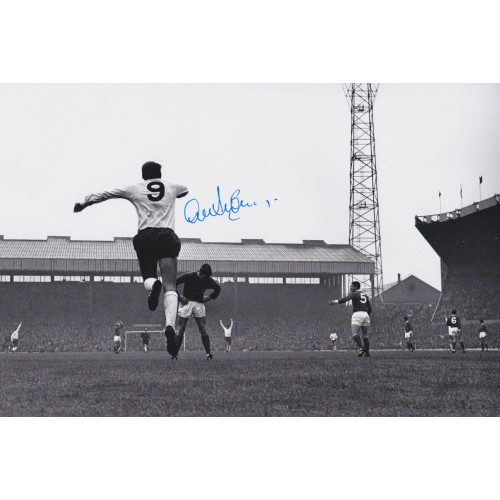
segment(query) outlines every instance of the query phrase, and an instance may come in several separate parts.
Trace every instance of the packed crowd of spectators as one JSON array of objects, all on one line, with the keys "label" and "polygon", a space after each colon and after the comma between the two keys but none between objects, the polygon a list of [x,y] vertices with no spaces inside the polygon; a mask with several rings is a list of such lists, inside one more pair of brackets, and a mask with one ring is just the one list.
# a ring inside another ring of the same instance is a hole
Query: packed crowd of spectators
[{"label": "packed crowd of spectators", "polygon": [[482,268],[464,265],[453,269],[448,274],[444,284],[442,296],[436,316],[441,317],[449,315],[452,308],[457,309],[459,316],[468,320],[474,320],[480,318],[487,320],[499,319],[500,309],[500,266],[486,265]]}]

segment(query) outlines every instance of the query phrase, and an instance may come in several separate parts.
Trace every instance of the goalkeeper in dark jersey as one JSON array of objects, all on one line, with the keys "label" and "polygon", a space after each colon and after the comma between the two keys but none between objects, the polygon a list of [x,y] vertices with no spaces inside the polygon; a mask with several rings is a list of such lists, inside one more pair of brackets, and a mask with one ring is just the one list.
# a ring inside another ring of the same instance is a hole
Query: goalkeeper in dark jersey
[{"label": "goalkeeper in dark jersey", "polygon": [[[197,272],[185,273],[178,276],[176,282],[178,286],[183,285],[183,291],[179,296],[178,323],[179,327],[177,335],[177,354],[184,340],[184,334],[189,318],[194,317],[197,324],[206,353],[207,360],[211,360],[213,356],[211,351],[210,340],[206,327],[206,309],[204,304],[217,298],[221,291],[221,287],[212,277],[212,270],[209,264],[205,262]],[[208,290],[213,290],[209,295],[204,294]],[[172,357],[177,358],[176,354]]]},{"label": "goalkeeper in dark jersey", "polygon": [[[370,345],[368,334],[368,328],[370,324],[370,316],[372,309],[370,301],[366,293],[360,290],[361,286],[358,281],[353,281],[350,287],[350,293],[344,298],[328,301],[329,305],[345,303],[352,300],[353,310],[351,325],[351,329],[353,338],[358,348],[358,357],[370,357],[369,349]],[[361,331],[362,339],[360,335]]]}]

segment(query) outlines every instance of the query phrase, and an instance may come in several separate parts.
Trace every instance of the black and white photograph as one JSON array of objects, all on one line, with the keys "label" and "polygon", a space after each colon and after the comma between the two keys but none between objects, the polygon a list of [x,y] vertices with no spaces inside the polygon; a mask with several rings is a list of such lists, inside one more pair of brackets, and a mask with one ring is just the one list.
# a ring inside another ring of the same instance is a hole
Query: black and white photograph
[{"label": "black and white photograph", "polygon": [[500,84],[400,84],[348,83],[342,84],[2,84],[0,96],[3,117],[1,162],[7,174],[2,183],[1,201],[6,209],[0,242],[3,372],[18,371],[18,383],[27,387],[19,398],[17,386],[4,387],[0,413],[5,416],[390,416],[499,416],[498,372],[500,349],[500,231],[500,148],[494,137],[500,123]]},{"label": "black and white photograph", "polygon": [[[320,498],[336,489],[340,497],[357,498],[367,495],[396,498],[412,460],[440,495],[445,491],[439,469],[456,455],[483,454],[500,413],[500,86],[497,77],[459,73],[456,57],[448,53],[452,77],[445,76],[442,56],[427,61],[434,73],[417,73],[404,55],[417,55],[416,43],[398,46],[381,34],[372,49],[392,48],[402,66],[385,72],[370,62],[369,52],[342,50],[348,70],[322,73],[328,50],[304,52],[319,39],[309,23],[306,42],[288,22],[281,28],[289,46],[275,45],[273,19],[301,18],[298,6],[271,8],[267,18],[257,9],[239,12],[226,2],[216,2],[226,17],[204,25],[216,13],[194,1],[199,10],[186,12],[187,6],[164,10],[165,19],[131,8],[106,5],[100,18],[89,8],[44,36],[19,44],[17,56],[7,55],[12,72],[0,78],[0,419],[9,430],[3,467],[24,460],[28,448],[30,470],[49,450],[49,461],[65,469],[61,456],[74,457],[82,474],[81,498],[109,496],[116,481],[116,496],[193,496]],[[35,473],[48,499],[69,497],[80,477],[71,471],[71,485],[52,486],[43,468]],[[40,6],[31,6],[25,29],[40,33],[36,17],[45,15]],[[244,64],[257,49],[268,52],[254,72]],[[72,40],[71,28],[87,36],[88,46],[75,38],[69,51],[58,33]],[[487,495],[487,483],[474,490],[471,475],[461,493]],[[328,32],[329,26],[315,1],[314,14],[306,14]],[[198,40],[183,30],[180,20],[192,22],[191,32],[211,34]],[[165,27],[165,61],[158,60],[160,35]],[[256,39],[235,44],[239,28]],[[257,37],[256,25],[273,39],[267,46]],[[406,497],[417,498],[427,489],[425,481]],[[85,479],[94,476],[99,491],[94,493]],[[355,23],[340,30],[345,36],[356,31]],[[402,41],[404,29],[388,22]],[[463,471],[476,476],[482,464]],[[432,52],[430,39],[421,50]],[[349,79],[377,83],[343,83]]]}]

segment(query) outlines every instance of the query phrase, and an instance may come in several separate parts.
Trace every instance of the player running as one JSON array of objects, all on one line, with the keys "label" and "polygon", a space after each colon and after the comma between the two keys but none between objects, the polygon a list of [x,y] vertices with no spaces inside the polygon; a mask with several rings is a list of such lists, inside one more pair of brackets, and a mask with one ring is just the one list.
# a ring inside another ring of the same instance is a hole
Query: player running
[{"label": "player running", "polygon": [[481,344],[481,351],[484,352],[485,350],[488,351],[489,347],[487,339],[487,330],[483,319],[480,319],[480,324],[478,332],[479,332],[479,336]]},{"label": "player running", "polygon": [[21,322],[15,331],[11,334],[10,338],[9,351],[13,353],[17,351],[19,346],[19,342],[18,338],[20,327],[21,329],[22,322]]},{"label": "player running", "polygon": [[[142,177],[145,181],[134,185],[86,196],[83,203],[75,203],[74,212],[80,212],[91,205],[115,198],[122,198],[131,202],[137,211],[138,219],[138,233],[133,239],[133,244],[137,255],[145,289],[150,292],[148,299],[149,310],[156,310],[163,285],[164,295],[164,306],[166,321],[165,335],[167,339],[167,351],[172,355],[176,353],[176,337],[174,328],[177,312],[178,298],[176,290],[177,258],[181,248],[181,243],[174,230],[175,220],[175,201],[189,193],[186,186],[170,183],[161,179],[161,165],[154,162],[147,162],[142,167]],[[162,281],[158,280],[157,271],[159,263]]]},{"label": "player running", "polygon": [[220,324],[224,331],[225,344],[225,348],[226,352],[231,352],[232,333],[233,321],[231,317],[229,326],[227,328],[223,323],[221,318],[220,323]]},{"label": "player running", "polygon": [[[184,285],[182,294],[179,294],[179,298],[178,323],[179,327],[177,337],[177,351],[172,355],[175,359],[182,344],[187,323],[190,317],[193,316],[197,324],[206,353],[207,360],[211,360],[213,356],[211,352],[210,341],[206,328],[206,309],[204,304],[211,300],[215,300],[219,295],[221,291],[220,285],[211,277],[212,273],[211,266],[206,263],[201,266],[200,271],[181,274],[177,279],[177,286]],[[205,291],[210,289],[213,290],[211,294],[205,296]]]},{"label": "player running", "polygon": [[406,342],[407,347],[410,352],[414,352],[415,348],[413,342],[413,331],[411,323],[409,321],[408,316],[404,316],[404,334]]},{"label": "player running", "polygon": [[457,315],[457,309],[452,309],[450,318],[445,317],[448,328],[451,352],[456,354],[456,345],[458,340],[463,353],[466,353],[465,347],[461,337],[461,323],[460,319]]},{"label": "player running", "polygon": [[[360,290],[361,286],[358,281],[353,281],[350,287],[350,294],[340,299],[333,300],[329,300],[329,305],[345,303],[352,300],[353,310],[351,324],[352,336],[358,348],[358,357],[370,357],[369,347],[370,347],[368,332],[368,328],[370,324],[370,316],[372,309],[370,301],[366,293]],[[360,332],[362,333],[362,339],[361,341]]]}]

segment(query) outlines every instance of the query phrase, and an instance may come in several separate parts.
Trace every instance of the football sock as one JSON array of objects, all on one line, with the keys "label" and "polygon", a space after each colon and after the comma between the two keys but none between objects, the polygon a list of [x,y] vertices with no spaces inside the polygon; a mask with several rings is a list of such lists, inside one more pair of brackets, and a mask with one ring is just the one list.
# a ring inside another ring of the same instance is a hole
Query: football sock
[{"label": "football sock", "polygon": [[203,345],[207,354],[210,354],[211,350],[210,344],[210,340],[208,334],[204,334],[206,335],[202,335],[201,338]]},{"label": "football sock", "polygon": [[408,350],[411,350],[411,343],[408,342],[407,345]]},{"label": "football sock", "polygon": [[369,338],[365,337],[364,339],[363,337],[363,341],[365,352],[365,353],[369,353],[369,348],[370,344],[369,342]]},{"label": "football sock", "polygon": [[177,334],[176,337],[177,346],[179,350],[182,345],[184,337],[184,333],[180,333],[182,334]]},{"label": "football sock", "polygon": [[462,341],[460,341],[460,346],[462,350],[465,350],[464,342]]},{"label": "football sock", "polygon": [[157,278],[155,277],[153,278],[147,278],[144,282],[144,288],[148,291],[150,292],[152,289],[154,284],[157,280]]},{"label": "football sock", "polygon": [[178,297],[177,293],[174,291],[170,291],[165,293],[164,300],[164,305],[166,321],[166,326],[171,325],[175,330],[175,323],[177,315]]},{"label": "football sock", "polygon": [[452,349],[455,350],[456,350],[456,342],[454,342],[456,341],[452,342]]},{"label": "football sock", "polygon": [[355,335],[354,337],[353,335],[353,339],[358,347],[359,349],[363,348],[363,345],[361,339],[359,335]]}]

